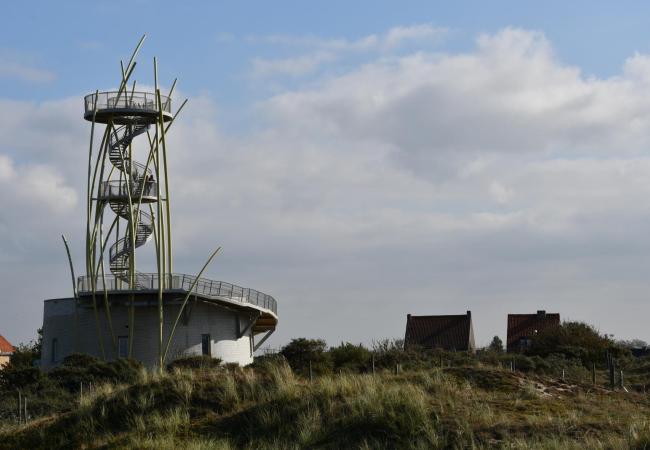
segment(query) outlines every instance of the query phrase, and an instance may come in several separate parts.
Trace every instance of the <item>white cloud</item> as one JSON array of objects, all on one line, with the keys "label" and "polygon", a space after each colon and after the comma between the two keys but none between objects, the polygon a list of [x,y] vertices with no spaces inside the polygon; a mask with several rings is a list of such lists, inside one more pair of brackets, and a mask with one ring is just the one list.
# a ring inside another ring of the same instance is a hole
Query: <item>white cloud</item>
[{"label": "white cloud", "polygon": [[49,82],[55,80],[55,74],[51,71],[35,67],[16,58],[13,58],[9,55],[0,53],[0,79],[4,78],[9,79],[15,79],[28,82],[37,83]]},{"label": "white cloud", "polygon": [[408,42],[424,43],[428,41],[432,43],[439,43],[448,32],[448,28],[436,27],[429,24],[417,24],[410,26],[400,26],[394,27],[382,34],[370,34],[354,40],[343,38],[325,38],[313,35],[283,35],[249,36],[246,40],[251,43],[261,43],[293,47],[298,47],[343,52],[360,52],[394,48]]},{"label": "white cloud", "polygon": [[405,44],[411,43],[422,45],[426,43],[439,43],[447,33],[447,28],[436,28],[429,24],[417,24],[419,25],[395,27],[380,35],[374,34],[367,35],[355,40],[350,40],[342,38],[325,38],[314,36],[271,35],[265,36],[249,36],[247,40],[251,43],[262,43],[279,46],[307,49],[309,53],[286,58],[272,59],[253,58],[251,62],[254,76],[269,76],[278,75],[301,76],[314,72],[325,63],[330,63],[347,55],[371,52],[384,52],[394,50]]},{"label": "white cloud", "polygon": [[263,77],[279,75],[300,76],[313,72],[324,63],[334,61],[336,58],[334,54],[326,52],[318,52],[320,53],[311,54],[297,57],[281,59],[270,59],[256,58],[252,59],[253,71],[253,75],[257,77]]},{"label": "white cloud", "polygon": [[246,39],[250,43],[262,43],[267,44],[321,50],[342,52],[349,51],[367,51],[377,47],[380,38],[376,35],[368,35],[356,40],[350,40],[342,38],[326,38],[310,35],[305,36],[285,35],[250,36]]},{"label": "white cloud", "polygon": [[455,165],[458,158],[479,154],[506,153],[517,155],[539,152],[567,151],[574,155],[612,151],[637,152],[649,145],[647,130],[650,123],[649,93],[638,72],[632,78],[626,74],[606,80],[582,77],[577,68],[561,64],[553,55],[548,43],[541,34],[507,29],[493,36],[481,36],[476,52],[465,54],[437,55],[418,53],[400,58],[379,60],[336,78],[326,80],[317,87],[278,94],[266,103],[268,114],[316,131],[322,130],[357,139],[370,139],[392,146],[396,158],[420,172],[429,171],[434,175],[441,166]]},{"label": "white cloud", "polygon": [[411,41],[420,42],[427,40],[439,41],[448,31],[446,28],[437,28],[427,24],[417,24],[419,25],[408,26],[406,27],[402,26],[391,28],[387,33],[383,39],[383,43],[386,47],[391,48],[397,47],[405,42]]},{"label": "white cloud", "polygon": [[[169,136],[176,271],[196,271],[211,246],[221,245],[225,248],[208,275],[271,292],[279,300],[281,321],[272,346],[301,335],[356,341],[402,335],[405,315],[473,311],[479,343],[505,331],[504,314],[544,309],[589,322],[621,337],[648,338],[645,324],[650,210],[650,156],[646,154],[650,129],[647,56],[632,55],[618,76],[604,79],[584,76],[578,68],[559,61],[544,34],[514,29],[479,37],[476,48],[464,53],[385,55],[304,87],[296,87],[260,102],[254,131],[236,136],[220,129],[216,105],[207,98],[192,98]],[[25,283],[23,273],[38,271],[49,282],[28,287],[34,303],[42,297],[67,294],[68,280],[58,232],[66,232],[78,250],[83,244],[83,202],[67,203],[67,214],[50,214],[43,220],[43,208],[75,190],[77,199],[84,198],[85,165],[88,125],[82,121],[80,98],[36,104],[0,101],[0,111],[12,111],[0,126],[0,181],[9,190],[1,199],[0,229],[9,237],[1,242],[9,298],[21,298]],[[371,317],[374,327],[359,326],[358,317]],[[0,325],[16,332],[26,324],[13,325],[0,319]],[[26,306],[16,301],[7,306],[19,312]],[[62,267],[59,275],[48,275],[54,267]]]}]

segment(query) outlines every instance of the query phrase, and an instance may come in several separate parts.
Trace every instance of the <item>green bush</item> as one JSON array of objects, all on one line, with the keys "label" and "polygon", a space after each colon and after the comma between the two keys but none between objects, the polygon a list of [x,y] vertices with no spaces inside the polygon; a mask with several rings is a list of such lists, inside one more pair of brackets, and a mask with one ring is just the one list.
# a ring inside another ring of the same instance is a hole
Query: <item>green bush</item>
[{"label": "green bush", "polygon": [[413,346],[405,349],[403,340],[399,339],[385,339],[373,342],[372,349],[375,359],[375,367],[392,370],[398,364],[410,369],[423,366],[424,349]]},{"label": "green bush", "polygon": [[339,347],[334,347],[329,350],[329,354],[335,370],[339,371],[340,370],[353,373],[359,373],[368,371],[369,364],[371,359],[371,352],[361,345],[354,345],[348,342],[346,343],[341,343]]},{"label": "green bush", "polygon": [[90,355],[74,353],[68,356],[64,359],[61,365],[51,370],[48,374],[48,378],[56,382],[70,392],[78,392],[82,383],[101,383],[105,382],[120,383],[134,383],[138,378],[139,374],[143,367],[138,361],[131,359],[119,359],[114,361],[106,362],[100,360]]},{"label": "green bush", "polygon": [[180,369],[214,369],[221,366],[222,360],[218,358],[214,358],[207,355],[198,355],[196,356],[189,356],[180,358],[173,361],[167,365],[167,370]]},{"label": "green bush", "polygon": [[309,376],[309,368],[311,364],[313,374],[320,375],[331,373],[332,367],[330,356],[325,350],[326,346],[325,340],[316,339],[297,338],[292,340],[285,346],[281,349],[280,354],[283,355],[293,371],[298,374],[304,376]]},{"label": "green bush", "polygon": [[564,322],[560,326],[543,330],[536,335],[532,342],[532,347],[525,352],[529,355],[537,355],[545,358],[551,354],[562,354],[568,359],[579,360],[588,367],[594,362],[599,363],[604,362],[607,352],[617,357],[630,352],[614,345],[613,341],[606,336],[599,333],[593,326],[580,322]]},{"label": "green bush", "polygon": [[513,358],[515,366],[515,369],[524,372],[529,372],[535,370],[536,366],[535,360],[524,355],[518,354],[514,354]]},{"label": "green bush", "polygon": [[8,390],[23,389],[30,385],[35,384],[42,380],[43,376],[40,369],[35,365],[40,355],[39,351],[40,347],[33,343],[29,345],[19,345],[11,356],[9,362],[0,371],[0,390]]}]

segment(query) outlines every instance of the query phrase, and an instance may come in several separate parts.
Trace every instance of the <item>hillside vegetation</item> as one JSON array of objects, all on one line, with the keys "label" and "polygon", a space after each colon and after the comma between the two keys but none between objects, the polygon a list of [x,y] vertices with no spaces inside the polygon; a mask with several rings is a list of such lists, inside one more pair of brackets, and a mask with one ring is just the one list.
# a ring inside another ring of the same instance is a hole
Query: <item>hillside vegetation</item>
[{"label": "hillside vegetation", "polygon": [[327,375],[310,379],[298,378],[286,364],[279,362],[256,368],[178,369],[160,375],[141,370],[133,383],[107,383],[96,386],[92,392],[77,399],[69,410],[36,419],[26,425],[4,424],[0,430],[0,449],[81,448],[221,449],[310,448],[503,448],[650,448],[650,402],[644,393],[612,392],[599,387],[561,382],[550,377],[532,376],[495,367],[457,367],[393,373]]},{"label": "hillside vegetation", "polygon": [[[256,363],[243,369],[205,356],[174,361],[163,372],[146,370],[137,362],[126,358],[107,363],[85,355],[69,355],[57,369],[44,373],[33,365],[40,355],[38,343],[20,348],[0,374],[0,449],[136,448],[151,449],[428,449],[434,448],[650,449],[650,397],[646,392],[650,379],[650,358],[632,358],[629,349],[582,323],[567,323],[552,332],[540,333],[534,345],[524,354],[504,354],[499,338],[478,354],[404,347],[400,341],[379,341],[371,349],[346,343],[328,349],[323,340],[295,338],[278,352],[256,358]],[[27,412],[18,413],[18,398],[27,399]]]}]

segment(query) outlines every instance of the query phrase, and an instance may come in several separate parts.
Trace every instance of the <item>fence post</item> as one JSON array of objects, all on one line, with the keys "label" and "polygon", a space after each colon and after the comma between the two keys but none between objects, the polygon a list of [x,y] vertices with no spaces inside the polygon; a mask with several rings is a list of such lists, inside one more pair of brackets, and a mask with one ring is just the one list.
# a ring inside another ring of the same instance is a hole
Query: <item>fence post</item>
[{"label": "fence post", "polygon": [[610,358],[609,371],[609,383],[611,388],[614,389],[615,387],[615,363]]},{"label": "fence post", "polygon": [[309,370],[310,382],[313,381],[313,375],[312,362],[313,361],[309,360]]},{"label": "fence post", "polygon": [[27,416],[28,418],[27,409],[27,397],[25,396],[23,400],[24,410],[24,423],[27,424]]},{"label": "fence post", "polygon": [[624,375],[623,370],[620,370],[619,381],[619,385],[621,389],[624,389]]},{"label": "fence post", "polygon": [[592,364],[592,385],[596,386],[596,366],[595,362],[593,363]]},{"label": "fence post", "polygon": [[562,372],[562,381],[565,381],[565,370],[563,367]]},{"label": "fence post", "polygon": [[18,414],[19,412],[18,419],[20,425],[22,422],[22,399],[20,390],[18,390],[18,398],[19,402],[18,409]]},{"label": "fence post", "polygon": [[375,359],[374,352],[371,357],[371,361],[372,371],[373,377],[375,374]]}]

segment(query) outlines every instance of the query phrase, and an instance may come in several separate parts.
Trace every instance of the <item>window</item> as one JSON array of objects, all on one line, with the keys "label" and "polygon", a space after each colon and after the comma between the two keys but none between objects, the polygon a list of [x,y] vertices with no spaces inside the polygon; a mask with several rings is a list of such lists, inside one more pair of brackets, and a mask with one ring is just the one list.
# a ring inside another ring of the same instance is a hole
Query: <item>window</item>
[{"label": "window", "polygon": [[53,338],[51,344],[51,362],[53,363],[58,361],[58,342],[57,338]]},{"label": "window", "polygon": [[121,358],[127,358],[128,356],[128,336],[119,336],[118,339],[118,357]]},{"label": "window", "polygon": [[201,338],[202,350],[202,355],[212,356],[211,355],[211,339],[210,334],[202,334]]}]

